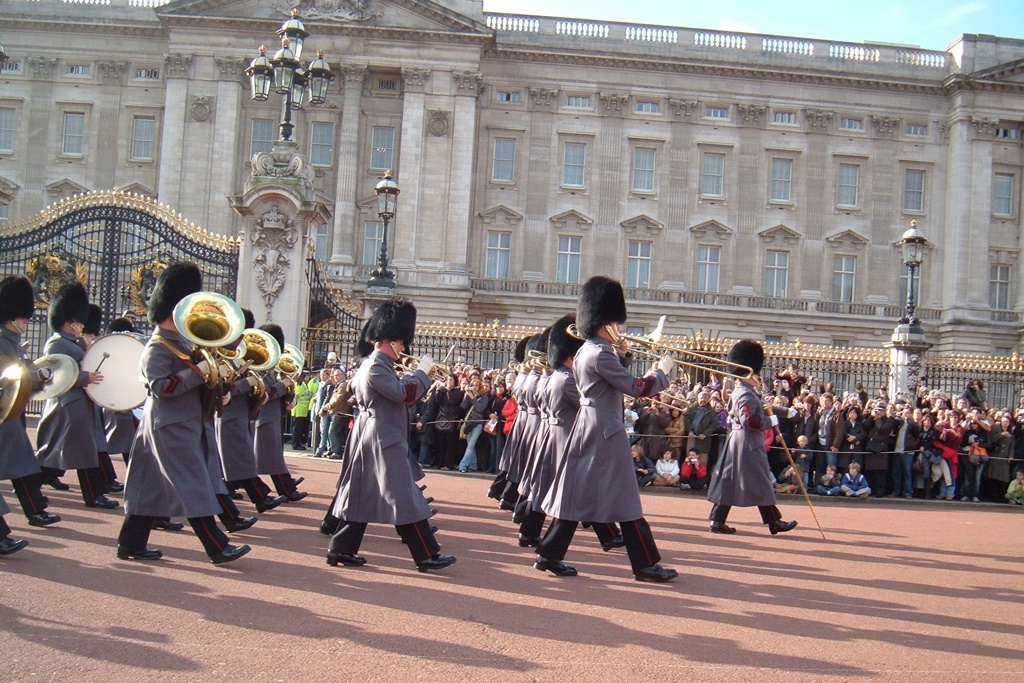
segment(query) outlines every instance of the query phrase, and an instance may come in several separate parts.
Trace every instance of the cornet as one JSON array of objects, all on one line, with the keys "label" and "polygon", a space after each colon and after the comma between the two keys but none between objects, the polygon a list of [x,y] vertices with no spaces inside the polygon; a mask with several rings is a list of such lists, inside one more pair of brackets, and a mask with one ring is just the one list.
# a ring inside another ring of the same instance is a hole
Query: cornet
[{"label": "cornet", "polygon": [[[399,353],[399,358],[395,362],[395,368],[396,372],[415,372],[418,368],[420,358],[404,353]],[[442,381],[452,374],[451,368],[444,364],[434,363],[429,374],[429,378],[433,381]]]}]

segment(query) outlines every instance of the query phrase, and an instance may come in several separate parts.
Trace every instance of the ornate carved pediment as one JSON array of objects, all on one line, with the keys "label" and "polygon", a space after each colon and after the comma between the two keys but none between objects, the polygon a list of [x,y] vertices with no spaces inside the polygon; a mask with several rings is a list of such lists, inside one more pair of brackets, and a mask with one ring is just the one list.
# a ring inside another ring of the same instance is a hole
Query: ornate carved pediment
[{"label": "ornate carved pediment", "polygon": [[98,64],[102,82],[107,83],[120,83],[125,72],[127,71],[128,63],[123,61],[100,61]]},{"label": "ornate carved pediment", "polygon": [[862,235],[852,230],[848,229],[826,238],[826,240],[832,248],[838,251],[848,251],[853,250],[858,251],[862,250],[868,245],[870,241]]},{"label": "ornate carved pediment", "polygon": [[624,109],[628,111],[629,95],[610,93],[600,93],[599,98],[604,108],[604,112],[619,114],[623,113]]},{"label": "ornate carved pediment", "polygon": [[1005,265],[1013,265],[1017,262],[1021,249],[1008,247],[991,247],[987,250],[990,264]]},{"label": "ornate carved pediment", "polygon": [[[133,183],[123,188],[119,188],[122,193],[131,195],[132,194],[155,200],[157,197],[156,193],[147,187],[139,183]],[[119,190],[115,187],[115,191]]]},{"label": "ornate carved pediment", "polygon": [[0,177],[0,205],[10,204],[14,199],[20,186],[1,176]]},{"label": "ornate carved pediment", "polygon": [[683,100],[671,98],[668,98],[668,105],[674,116],[678,117],[684,117],[689,118],[698,107],[698,100]]},{"label": "ornate carved pediment", "polygon": [[403,68],[401,72],[404,92],[423,92],[427,81],[431,73],[430,69],[408,68]]},{"label": "ornate carved pediment", "polygon": [[619,223],[626,234],[640,234],[653,237],[659,234],[664,228],[664,224],[644,214],[639,215]]},{"label": "ornate carved pediment", "polygon": [[710,220],[691,227],[689,229],[695,238],[700,240],[713,239],[724,241],[730,237],[734,231],[718,221],[714,220]]},{"label": "ornate carved pediment", "polygon": [[971,117],[970,122],[975,132],[975,137],[980,138],[992,138],[995,133],[996,126],[998,122],[987,117]]},{"label": "ornate carved pediment", "polygon": [[509,228],[516,227],[521,224],[524,215],[504,205],[497,205],[478,214],[484,224],[488,226]]},{"label": "ornate carved pediment", "polygon": [[560,213],[549,218],[555,230],[571,230],[584,231],[590,228],[593,224],[594,220],[574,209]]},{"label": "ornate carved pediment", "polygon": [[88,189],[66,178],[50,184],[45,187],[49,203],[53,203],[65,198],[71,196],[88,192]]},{"label": "ornate carved pediment", "polygon": [[783,224],[780,224],[763,230],[758,233],[758,237],[766,244],[771,245],[784,245],[789,246],[797,244],[803,237],[799,232]]}]

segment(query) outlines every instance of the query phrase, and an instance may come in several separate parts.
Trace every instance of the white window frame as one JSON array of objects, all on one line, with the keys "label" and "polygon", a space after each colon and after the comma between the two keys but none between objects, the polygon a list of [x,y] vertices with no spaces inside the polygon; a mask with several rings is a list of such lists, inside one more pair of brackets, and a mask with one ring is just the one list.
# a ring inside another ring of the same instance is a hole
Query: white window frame
[{"label": "white window frame", "polygon": [[[309,158],[311,166],[328,168],[333,166],[334,158],[334,146],[335,124],[331,121],[311,121],[310,126],[310,147]],[[324,130],[329,132],[325,141]]]},{"label": "white window frame", "polygon": [[[275,123],[274,119],[253,118],[250,124],[250,151],[249,158],[260,152],[271,152],[275,138]],[[263,134],[269,131],[269,138],[264,138],[263,136],[257,137],[257,133]]]},{"label": "white window frame", "polygon": [[[156,156],[157,119],[155,115],[133,115],[132,120],[132,134],[129,160],[134,161],[154,161]],[[149,123],[149,139],[144,137],[145,130],[140,131],[140,128],[145,128],[144,123]]]},{"label": "white window frame", "polygon": [[781,250],[767,250],[765,257],[764,279],[765,287],[764,294],[769,297],[786,298],[788,293],[788,281],[790,252]]},{"label": "white window frame", "polygon": [[703,117],[708,119],[719,120],[729,120],[729,107],[727,106],[705,105]]},{"label": "white window frame", "polygon": [[13,153],[15,136],[17,121],[17,107],[0,107],[0,153]]},{"label": "white window frame", "polygon": [[[725,177],[727,158],[726,153],[718,151],[703,151],[701,157],[700,196],[709,198],[720,199],[726,197],[725,182]],[[720,163],[720,168],[709,168],[709,163],[712,159],[716,163]]]},{"label": "white window frame", "polygon": [[902,209],[904,213],[908,213],[919,214],[924,212],[925,202],[925,191],[927,175],[925,169],[913,168],[904,169],[902,195]]},{"label": "white window frame", "polygon": [[857,257],[851,255],[835,254],[833,260],[833,282],[832,301],[844,303],[854,303],[856,292],[856,273]]},{"label": "white window frame", "polygon": [[989,295],[989,305],[992,310],[1010,310],[1012,303],[1010,299],[1011,266],[1006,264],[990,264]]},{"label": "white window frame", "polygon": [[377,265],[384,233],[384,223],[381,221],[364,221],[362,265]]},{"label": "white window frame", "polygon": [[[852,208],[859,208],[859,178],[862,165],[857,163],[839,162],[837,172],[836,195],[836,204],[839,207]],[[853,183],[847,182],[852,179],[848,175],[844,180],[844,169],[851,169],[847,173],[852,173],[852,177]],[[852,192],[852,198],[848,196],[844,196],[844,188],[847,188],[846,193]],[[852,199],[852,203],[843,200],[845,199]]]},{"label": "white window frame", "polygon": [[721,247],[717,245],[698,245],[695,290],[699,292],[712,293],[718,293],[720,286],[721,264]]},{"label": "white window frame", "polygon": [[567,95],[565,107],[569,108],[580,109],[592,109],[592,99],[590,95]]},{"label": "white window frame", "polygon": [[773,156],[770,161],[769,196],[769,202],[773,203],[792,204],[792,184],[794,160],[788,157]]},{"label": "white window frame", "polygon": [[516,182],[516,157],[518,145],[518,139],[513,136],[499,136],[494,137],[492,144],[492,159],[490,179],[492,183],[511,184]]},{"label": "white window frame", "polygon": [[[87,121],[87,113],[83,111],[64,111],[61,141],[61,156],[68,157],[84,157],[85,145],[85,136]],[[76,127],[81,129],[76,131]]]},{"label": "white window frame", "polygon": [[796,111],[775,111],[773,114],[773,123],[779,125],[794,126],[798,124]]},{"label": "white window frame", "polygon": [[134,79],[144,81],[158,81],[161,77],[161,69],[158,67],[138,67],[136,69]]},{"label": "white window frame", "polygon": [[928,135],[928,124],[908,123],[906,127],[906,133],[908,136],[923,137]]},{"label": "white window frame", "polygon": [[75,63],[73,64],[68,64],[65,73],[66,76],[73,77],[87,77],[92,75],[91,64],[83,63]]},{"label": "white window frame", "polygon": [[633,146],[631,179],[633,192],[652,194],[656,192],[657,161],[657,148],[641,145]]},{"label": "white window frame", "polygon": [[[562,187],[579,188],[586,188],[586,177],[587,143],[576,140],[568,140],[563,143]],[[581,158],[577,158],[576,153],[581,153]]]},{"label": "white window frame", "polygon": [[314,235],[314,255],[316,260],[321,263],[326,262],[329,255],[328,250],[329,246],[330,226],[326,223],[322,223],[316,227]]},{"label": "white window frame", "polygon": [[396,128],[392,126],[373,126],[371,130],[371,139],[370,160],[369,167],[371,171],[385,171],[394,169],[394,153],[396,145]]},{"label": "white window frame", "polygon": [[559,235],[556,268],[555,281],[561,283],[576,284],[580,282],[582,246],[582,236]]},{"label": "white window frame", "polygon": [[508,91],[500,89],[496,91],[495,100],[497,102],[505,104],[519,104],[521,101],[521,95],[520,91]]},{"label": "white window frame", "polygon": [[660,102],[652,100],[637,100],[635,106],[635,110],[637,113],[648,114],[660,114]]},{"label": "white window frame", "polygon": [[1017,186],[1017,174],[997,171],[994,175],[993,182],[993,192],[992,215],[1002,218],[1011,218],[1016,215],[1015,196],[1015,190]]},{"label": "white window frame", "polygon": [[841,117],[839,128],[844,131],[855,131],[862,132],[865,130],[864,119],[855,117]]},{"label": "white window frame", "polygon": [[645,289],[650,289],[653,242],[644,240],[629,240],[627,247],[627,263],[626,288]]},{"label": "white window frame", "polygon": [[490,279],[508,279],[509,275],[512,233],[501,231],[487,231],[487,238],[484,277]]}]

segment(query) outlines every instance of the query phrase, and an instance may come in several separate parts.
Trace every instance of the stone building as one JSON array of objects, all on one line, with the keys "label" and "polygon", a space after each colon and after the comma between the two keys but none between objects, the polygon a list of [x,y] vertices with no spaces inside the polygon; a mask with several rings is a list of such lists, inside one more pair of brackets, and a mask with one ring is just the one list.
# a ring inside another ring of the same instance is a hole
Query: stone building
[{"label": "stone building", "polygon": [[879,347],[903,312],[907,286],[898,240],[914,219],[928,241],[919,287],[918,314],[936,351],[1001,355],[1020,350],[1023,278],[1019,261],[1024,89],[1024,40],[963,34],[944,53],[899,46],[552,18],[485,14],[480,0],[80,0],[4,0],[0,37],[8,58],[0,78],[0,221],[19,222],[71,193],[116,187],[156,198],[212,232],[236,236],[245,224],[228,201],[246,186],[252,154],[269,149],[277,135],[282,98],[253,102],[244,70],[264,42],[273,51],[278,27],[296,7],[309,33],[306,55],[323,48],[336,76],[326,103],[295,112],[295,138],[313,168],[312,183],[324,217],[300,227],[340,290],[359,300],[381,242],[373,187],[391,167],[402,190],[389,244],[399,294],[416,300],[424,318],[538,324],[574,307],[577,283],[598,272],[618,278],[628,287],[632,327],[645,328],[666,313],[669,333]]}]

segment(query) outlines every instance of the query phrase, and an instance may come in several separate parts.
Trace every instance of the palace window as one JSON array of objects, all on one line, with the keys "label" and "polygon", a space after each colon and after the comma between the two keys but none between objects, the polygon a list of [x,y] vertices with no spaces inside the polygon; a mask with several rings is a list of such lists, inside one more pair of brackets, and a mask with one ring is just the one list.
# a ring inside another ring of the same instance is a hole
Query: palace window
[{"label": "palace window", "polygon": [[833,300],[839,302],[848,303],[852,303],[854,299],[855,287],[856,263],[856,257],[838,255],[834,257],[833,280]]},{"label": "palace window", "polygon": [[591,108],[591,100],[590,96],[575,96],[571,95],[567,97],[567,102],[566,106],[570,108]]},{"label": "palace window", "polygon": [[637,101],[635,110],[639,113],[660,113],[660,104],[655,101]]},{"label": "palace window", "polygon": [[152,161],[155,157],[155,117],[151,116],[133,116],[133,123],[132,141],[131,150],[131,159],[135,160]]},{"label": "palace window", "polygon": [[391,127],[372,127],[371,152],[371,159],[370,168],[376,170],[389,170],[393,169],[393,158],[395,134],[395,128]]},{"label": "palace window", "polygon": [[789,252],[769,250],[766,254],[765,267],[765,285],[764,292],[766,296],[783,298],[787,296],[788,276],[788,266]]},{"label": "palace window", "polygon": [[906,134],[912,136],[927,136],[928,132],[928,126],[920,124],[908,124],[906,128]]},{"label": "palace window", "polygon": [[485,270],[485,277],[492,279],[507,279],[509,274],[509,264],[511,245],[511,233],[491,231],[487,235],[487,246]]},{"label": "palace window", "polygon": [[797,125],[797,116],[795,112],[779,111],[773,112],[773,122],[777,124],[790,125]]},{"label": "palace window", "polygon": [[582,237],[559,236],[556,272],[556,281],[562,283],[578,283],[580,279],[581,244]]},{"label": "palace window", "polygon": [[922,170],[912,169],[906,169],[904,175],[903,198],[903,210],[910,212],[923,212],[923,207],[924,179],[926,173]]},{"label": "palace window", "polygon": [[515,162],[516,144],[517,140],[514,138],[494,138],[494,152],[491,179],[496,182],[515,182]]},{"label": "palace window", "polygon": [[310,162],[313,166],[330,167],[333,163],[333,146],[334,126],[334,122],[313,122],[310,131]]},{"label": "palace window", "polygon": [[860,118],[840,118],[840,130],[864,131],[864,121]]},{"label": "palace window", "polygon": [[11,108],[0,108],[0,152],[13,152],[13,148],[15,124],[15,109]]},{"label": "palace window", "polygon": [[384,226],[383,222],[377,221],[366,221],[364,227],[364,239],[362,265],[376,265],[378,262],[384,231]]},{"label": "palace window", "polygon": [[586,144],[582,143],[572,143],[568,142],[564,144],[563,157],[563,174],[562,185],[572,187],[585,187]]},{"label": "palace window", "polygon": [[[1005,173],[996,173],[994,177],[993,188],[993,214],[997,216],[1008,217],[1014,215],[1013,196],[1014,184],[1014,175]],[[0,136],[2,136],[2,118],[0,118]],[[3,149],[2,143],[0,149]]]},{"label": "palace window", "polygon": [[635,191],[646,192],[653,192],[655,188],[655,176],[656,150],[651,148],[636,147],[633,151],[633,161],[632,188]]},{"label": "palace window", "polygon": [[793,160],[785,158],[773,158],[771,161],[770,201],[781,202],[791,202],[791,190],[793,166]]},{"label": "palace window", "polygon": [[645,289],[650,287],[650,276],[652,243],[648,241],[630,240],[628,245],[627,272],[626,283],[627,288],[641,288]]},{"label": "palace window", "polygon": [[701,187],[701,195],[709,197],[724,197],[724,176],[725,154],[713,153],[703,153],[702,164]]},{"label": "palace window", "polygon": [[853,164],[839,164],[837,202],[838,206],[853,207],[858,206],[858,197],[859,165]]},{"label": "palace window", "polygon": [[697,271],[697,280],[695,284],[695,290],[702,292],[719,292],[719,279],[721,256],[721,248],[716,246],[698,246]]},{"label": "palace window", "polygon": [[998,310],[1009,310],[1010,306],[1009,294],[1010,286],[1010,265],[990,265],[990,280],[989,303],[991,309]]},{"label": "palace window", "polygon": [[65,112],[62,139],[62,154],[70,156],[82,156],[84,145],[85,114],[81,112]]},{"label": "palace window", "polygon": [[250,150],[250,158],[258,153],[265,152],[269,153],[272,149],[274,137],[274,121],[270,119],[253,119],[251,127]]},{"label": "palace window", "polygon": [[726,107],[706,106],[704,114],[705,118],[718,119],[728,119],[728,108]]},{"label": "palace window", "polygon": [[520,103],[520,93],[516,91],[506,91],[498,90],[496,94],[496,101],[506,103]]}]

